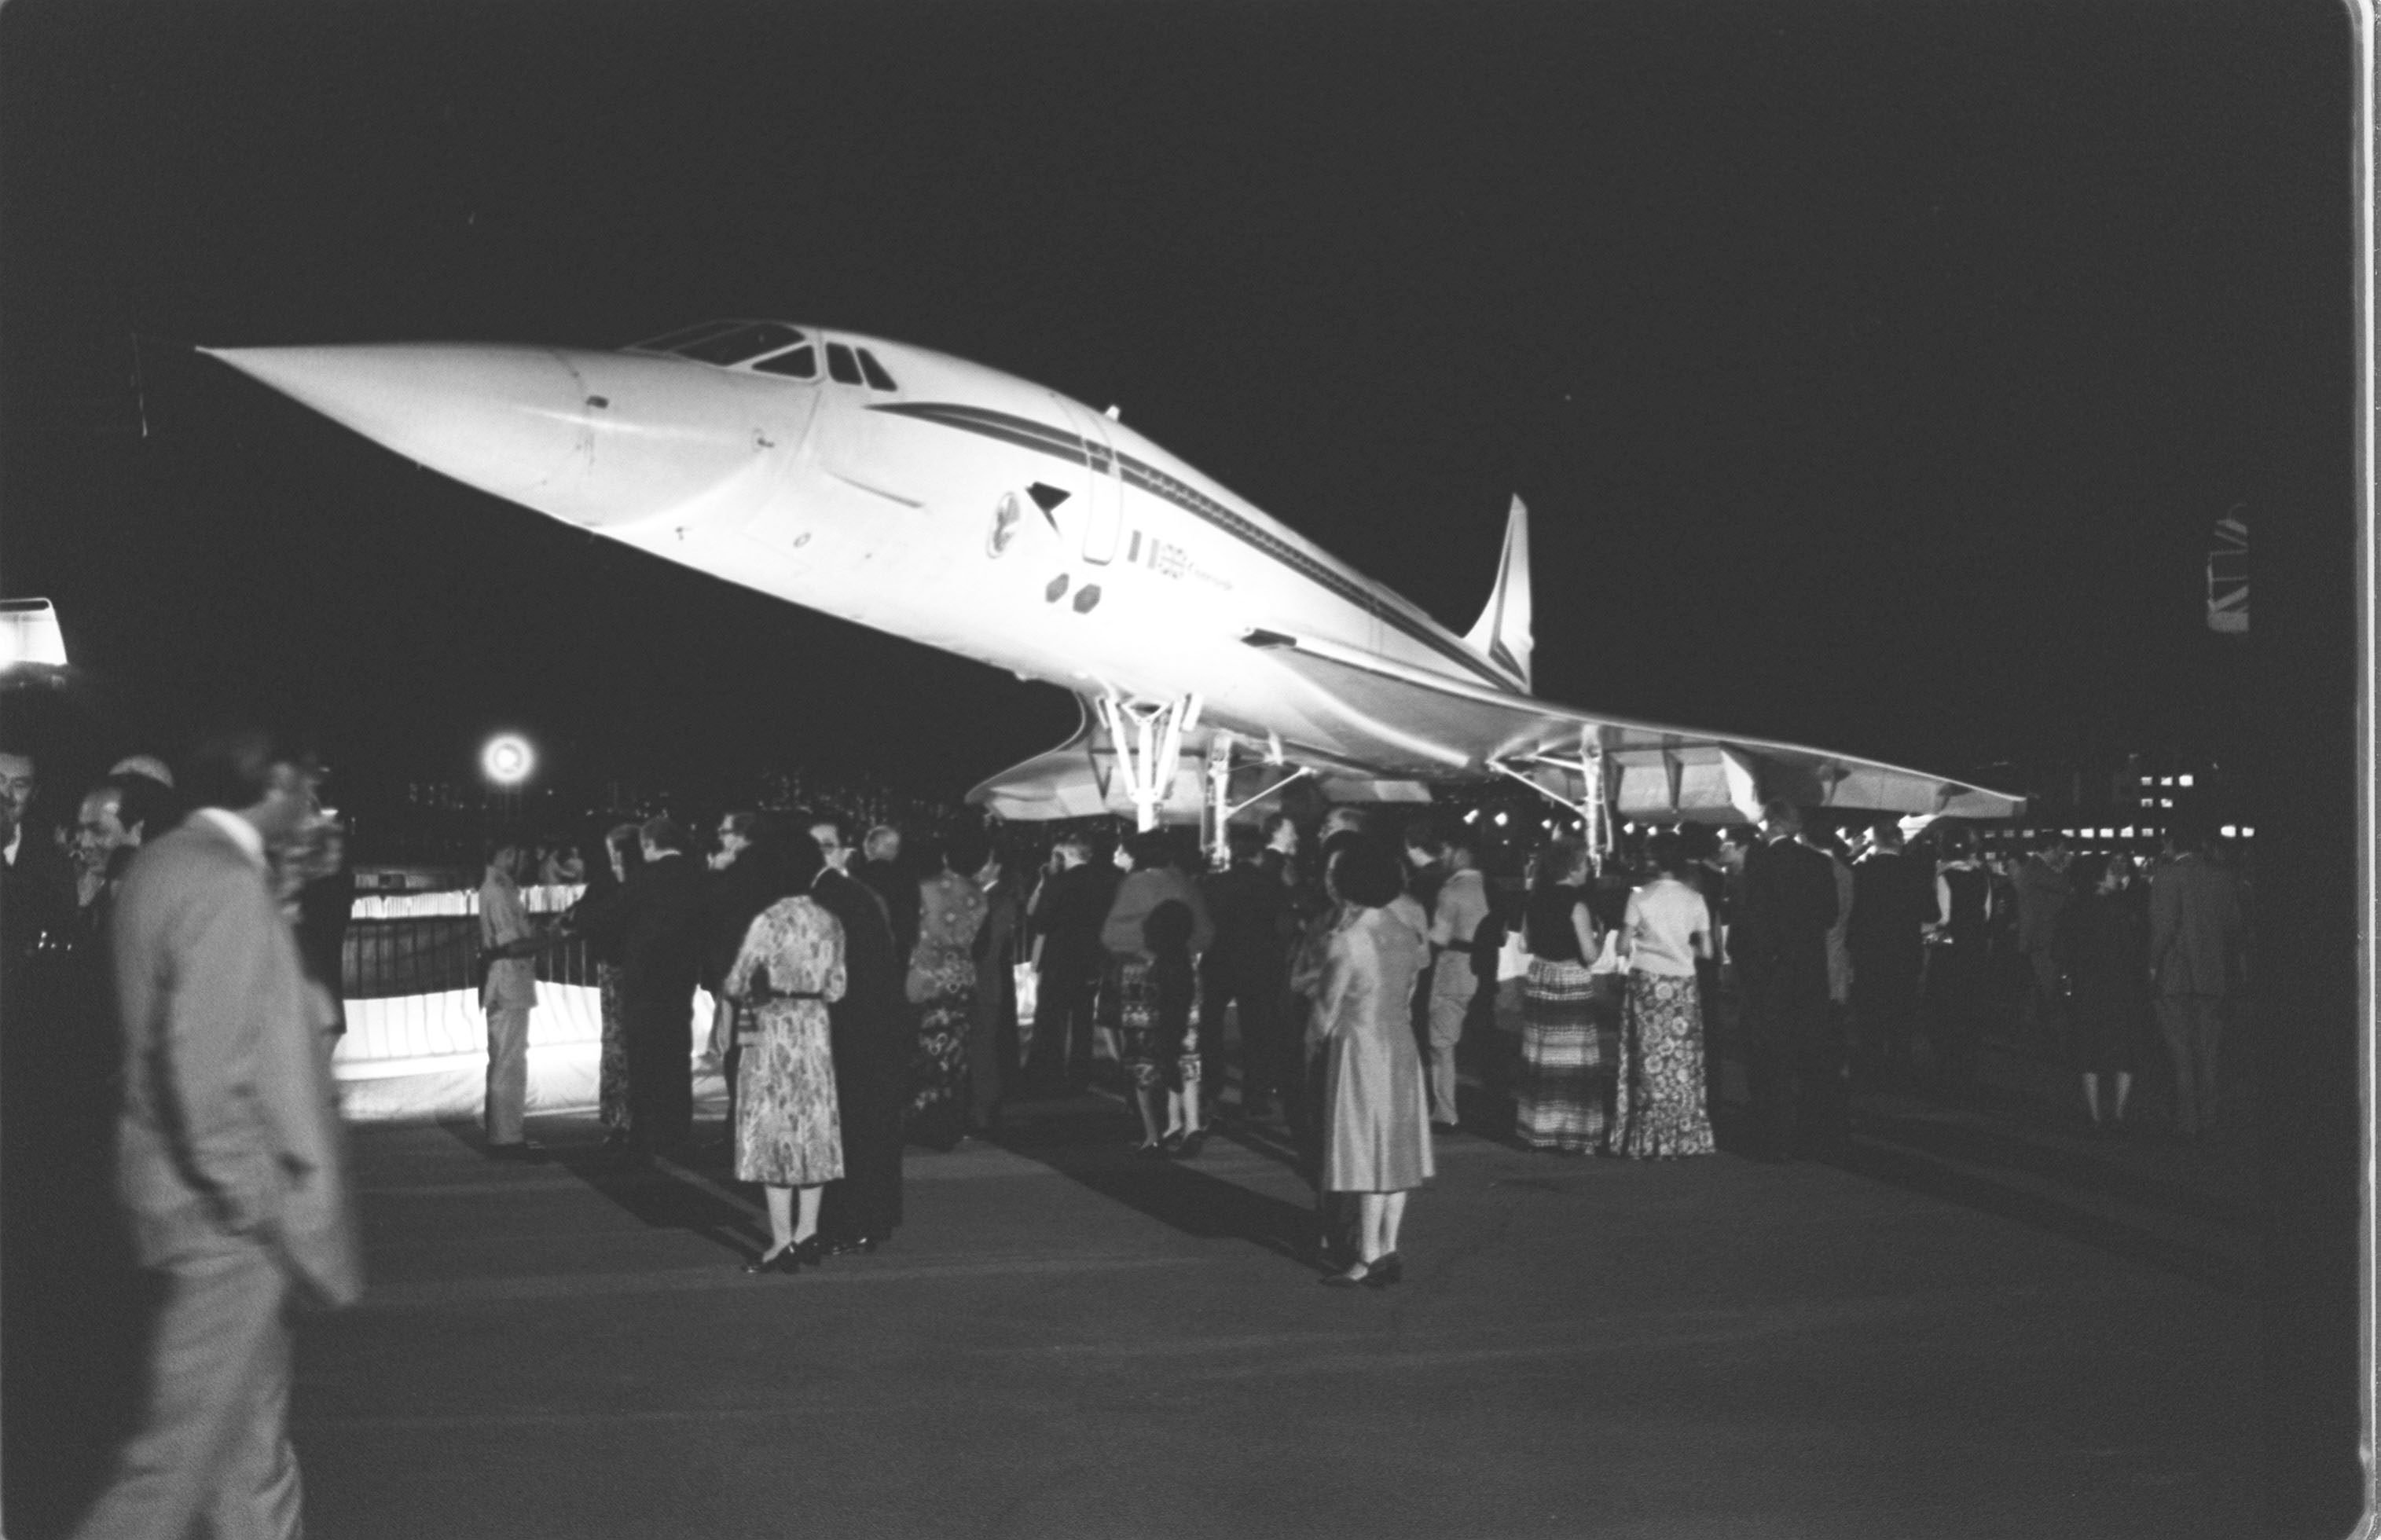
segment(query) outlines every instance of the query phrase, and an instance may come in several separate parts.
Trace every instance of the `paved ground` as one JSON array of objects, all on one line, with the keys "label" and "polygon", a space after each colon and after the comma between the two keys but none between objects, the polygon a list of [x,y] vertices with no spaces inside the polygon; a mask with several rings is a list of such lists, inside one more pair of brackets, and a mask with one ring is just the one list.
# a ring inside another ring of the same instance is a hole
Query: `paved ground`
[{"label": "paved ground", "polygon": [[[761,1229],[753,1195],[705,1165],[625,1169],[599,1155],[589,1118],[533,1123],[559,1157],[541,1167],[487,1163],[467,1127],[369,1128],[355,1136],[372,1285],[361,1307],[304,1328],[295,1417],[316,1537],[831,1534],[1060,1536],[1290,1535],[2235,1536],[2251,1529],[2254,1348],[2244,1193],[2219,1149],[2090,1141],[2052,1125],[2012,1071],[1996,1103],[1953,1109],[1909,1097],[1864,1097],[1853,1155],[1842,1165],[1765,1166],[1726,1155],[1650,1166],[1528,1155],[1473,1133],[1441,1141],[1439,1180],[1413,1202],[1406,1241],[1410,1281],[1383,1292],[1325,1290],[1299,1253],[1310,1201],[1276,1135],[1255,1128],[1178,1165],[1130,1156],[1124,1109],[1098,1096],[1032,1106],[1004,1143],[909,1156],[909,1220],[893,1247],[796,1277],[744,1277],[736,1264]],[[58,1382],[21,1370],[29,1323],[13,1312],[8,1534],[55,1534],[91,1464],[43,1436]]]}]

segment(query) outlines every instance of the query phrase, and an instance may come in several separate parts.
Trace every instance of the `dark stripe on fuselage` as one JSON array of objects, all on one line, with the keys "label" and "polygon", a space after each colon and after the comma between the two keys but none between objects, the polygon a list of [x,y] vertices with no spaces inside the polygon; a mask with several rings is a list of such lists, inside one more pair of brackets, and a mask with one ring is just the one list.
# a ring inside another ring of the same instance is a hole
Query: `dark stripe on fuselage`
[{"label": "dark stripe on fuselage", "polygon": [[[1130,456],[1114,453],[1115,465],[1128,483],[1182,509],[1278,561],[1358,607],[1370,611],[1405,634],[1502,689],[1513,683],[1461,644],[1434,630],[1427,622],[1398,609],[1369,589],[1178,479]],[[1112,451],[1060,429],[994,409],[943,403],[886,403],[868,409],[908,417],[976,434],[1106,472]]]}]

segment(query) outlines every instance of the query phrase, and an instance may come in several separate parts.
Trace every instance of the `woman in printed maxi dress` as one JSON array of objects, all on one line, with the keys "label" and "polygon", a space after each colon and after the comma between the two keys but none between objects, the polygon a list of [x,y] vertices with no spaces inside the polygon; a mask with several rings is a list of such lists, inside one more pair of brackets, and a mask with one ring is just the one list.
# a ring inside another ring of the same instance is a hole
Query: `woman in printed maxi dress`
[{"label": "woman in printed maxi dress", "polygon": [[920,1028],[913,1055],[909,1129],[912,1140],[945,1152],[957,1146],[966,1129],[967,1035],[974,1012],[977,980],[972,948],[988,910],[986,898],[971,875],[951,872],[945,852],[936,852],[939,872],[921,882],[920,932],[908,975],[908,998],[920,1008]]},{"label": "woman in printed maxi dress", "polygon": [[[606,1147],[625,1144],[630,1134],[630,1109],[627,1043],[621,1009],[619,946],[617,936],[590,935],[590,950],[595,965],[601,1022],[598,1108]],[[580,913],[594,911],[622,887],[641,863],[641,850],[635,825],[623,825],[610,829],[602,839],[603,859],[589,865],[587,889],[565,924],[573,928]]]},{"label": "woman in printed maxi dress", "polygon": [[1532,959],[1525,984],[1521,1059],[1516,1100],[1516,1132],[1529,1148],[1580,1155],[1600,1144],[1606,1135],[1604,1060],[1596,1030],[1589,960],[1598,955],[1601,939],[1586,897],[1587,858],[1585,848],[1574,840],[1556,839],[1542,853],[1525,912],[1526,937]]},{"label": "woman in printed maxi dress", "polygon": [[844,1176],[835,1076],[828,1035],[828,1002],[842,998],[847,984],[840,923],[805,893],[821,864],[814,845],[800,839],[788,844],[783,886],[792,891],[772,902],[752,923],[724,984],[726,995],[739,1006],[740,1058],[736,1104],[735,1176],[764,1186],[772,1244],[746,1270],[790,1272],[800,1262],[818,1263],[824,1252],[816,1234],[822,1185]]},{"label": "woman in printed maxi dress", "polygon": [[1701,892],[1679,878],[1685,863],[1679,837],[1665,832],[1649,840],[1648,854],[1655,876],[1630,894],[1621,931],[1630,963],[1622,1011],[1615,1123],[1617,1153],[1637,1158],[1709,1154],[1715,1147],[1706,1112],[1702,1021],[1696,964],[1711,956],[1711,921]]}]

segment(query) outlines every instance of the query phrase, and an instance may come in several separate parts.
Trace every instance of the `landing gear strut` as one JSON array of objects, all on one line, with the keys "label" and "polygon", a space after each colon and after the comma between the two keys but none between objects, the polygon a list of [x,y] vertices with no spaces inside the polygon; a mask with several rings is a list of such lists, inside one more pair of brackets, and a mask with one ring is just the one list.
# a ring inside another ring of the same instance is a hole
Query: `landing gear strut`
[{"label": "landing gear strut", "polygon": [[[1096,699],[1100,719],[1115,747],[1116,762],[1127,798],[1133,803],[1138,830],[1157,828],[1162,807],[1172,793],[1183,741],[1198,726],[1203,701],[1198,693],[1164,701],[1128,701],[1111,693]],[[1229,791],[1240,739],[1229,729],[1216,728],[1207,745],[1200,806],[1200,836],[1212,865],[1218,871],[1229,863],[1225,831],[1231,817],[1313,773],[1309,767],[1296,767],[1249,798],[1234,803]],[[1278,740],[1269,737],[1258,764],[1287,768],[1287,761]]]},{"label": "landing gear strut", "polygon": [[1172,790],[1183,737],[1196,726],[1203,697],[1194,693],[1163,702],[1125,701],[1112,694],[1098,698],[1099,712],[1116,750],[1117,763],[1127,796],[1134,805],[1138,829],[1144,832],[1159,826],[1159,810]]},{"label": "landing gear strut", "polygon": [[[1226,832],[1231,817],[1313,773],[1310,767],[1299,767],[1235,805],[1230,799],[1230,782],[1234,768],[1232,759],[1238,738],[1227,729],[1216,729],[1209,743],[1206,771],[1206,793],[1202,810],[1202,841],[1213,870],[1223,871],[1229,865],[1229,850]],[[1286,764],[1277,739],[1272,739],[1260,764],[1283,767]]]},{"label": "landing gear strut", "polygon": [[1563,769],[1581,778],[1582,799],[1576,804],[1550,790],[1531,776],[1503,761],[1492,762],[1492,768],[1523,784],[1583,820],[1584,838],[1593,870],[1600,874],[1613,849],[1608,764],[1604,746],[1593,727],[1581,727],[1579,758],[1568,759],[1547,754],[1526,755],[1524,763]]}]

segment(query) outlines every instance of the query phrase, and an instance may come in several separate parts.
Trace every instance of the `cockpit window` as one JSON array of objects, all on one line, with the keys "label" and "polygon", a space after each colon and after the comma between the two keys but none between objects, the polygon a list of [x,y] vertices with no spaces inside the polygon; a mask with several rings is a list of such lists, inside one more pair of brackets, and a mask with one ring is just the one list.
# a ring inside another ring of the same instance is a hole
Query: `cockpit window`
[{"label": "cockpit window", "polygon": [[707,336],[672,348],[680,356],[717,365],[730,365],[778,350],[804,339],[798,329],[776,323],[758,323],[739,327],[721,335]]},{"label": "cockpit window", "polygon": [[806,344],[792,350],[763,359],[752,365],[755,371],[804,379],[814,379],[817,373],[816,353],[813,348]]},{"label": "cockpit window", "polygon": [[885,391],[894,391],[898,388],[890,375],[867,349],[859,349],[859,360],[868,385],[873,388]]},{"label": "cockpit window", "polygon": [[840,384],[861,385],[861,376],[851,348],[845,344],[830,342],[827,347],[828,364],[831,378]]},{"label": "cockpit window", "polygon": [[690,343],[725,332],[740,324],[733,320],[715,320],[677,329],[647,340],[629,344],[628,350],[656,352],[666,352]]}]

